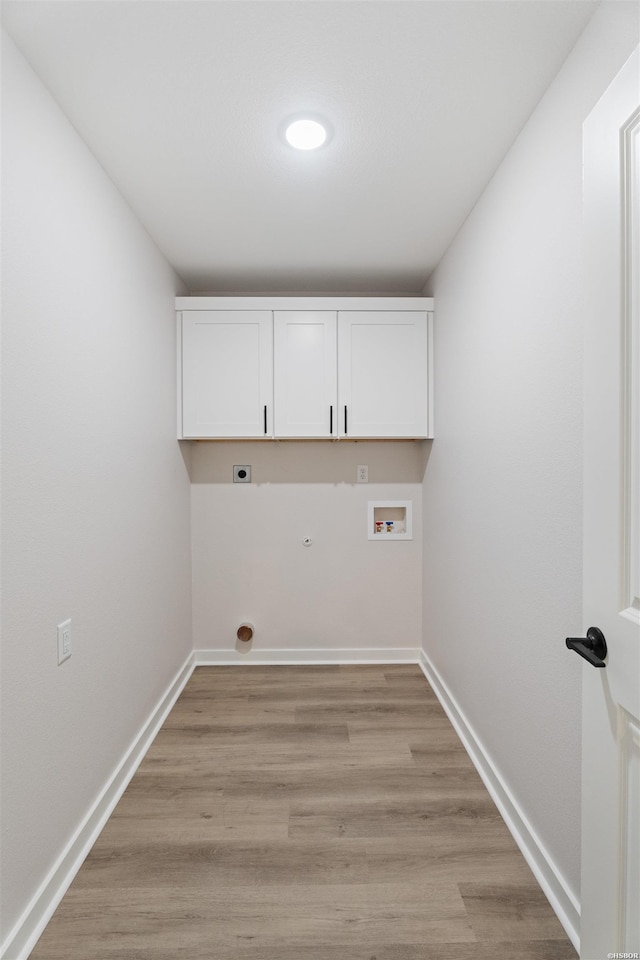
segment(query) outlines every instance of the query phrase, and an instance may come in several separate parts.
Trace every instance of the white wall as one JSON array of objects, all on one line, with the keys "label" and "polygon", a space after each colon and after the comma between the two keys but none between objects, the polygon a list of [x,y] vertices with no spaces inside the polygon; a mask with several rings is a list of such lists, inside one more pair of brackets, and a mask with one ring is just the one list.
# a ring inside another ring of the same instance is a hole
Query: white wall
[{"label": "white wall", "polygon": [[[248,617],[257,625],[251,656],[284,648],[306,653],[403,650],[417,646],[424,611],[424,648],[465,712],[574,894],[579,878],[579,666],[564,648],[564,636],[581,629],[581,501],[580,135],[583,118],[630,51],[637,34],[636,6],[630,2],[601,8],[450,249],[427,291],[437,298],[436,367],[437,439],[434,444],[192,444],[193,630],[194,647],[233,656],[236,624]],[[3,46],[4,176],[3,406],[2,931],[6,936],[190,649],[189,477],[174,435],[174,297],[180,283],[122,199],[9,40]],[[413,499],[414,541],[384,544],[366,540],[366,500]],[[54,627],[68,616],[73,619],[74,656],[59,668]],[[232,464],[252,463],[254,484],[232,485]],[[357,463],[369,463],[370,484],[354,484]]]},{"label": "white wall", "polygon": [[[190,651],[189,479],[174,433],[174,298],[180,283],[113,185],[10,41],[3,37],[3,391],[2,800],[2,934],[5,938]],[[72,617],[73,653],[69,662],[57,666],[56,624]]]},{"label": "white wall", "polygon": [[601,6],[440,264],[426,291],[436,298],[436,395],[437,435],[424,480],[424,647],[554,862],[567,889],[579,898],[580,820],[580,661],[565,650],[564,638],[581,632],[582,319],[581,314],[581,123],[637,42],[637,5],[622,3]]},{"label": "white wall", "polygon": [[[292,657],[347,656],[346,651],[383,656],[413,647],[414,657],[421,639],[421,482],[430,443],[310,442],[291,441],[274,443],[195,443],[192,458],[192,534],[194,647],[214,651],[219,656],[234,656],[237,625],[246,618],[255,624],[256,630],[251,650],[238,646],[247,663],[277,649]],[[413,541],[375,542],[367,540],[367,500],[413,500]],[[252,484],[232,484],[233,464],[251,464]],[[369,465],[369,484],[356,484],[356,465]],[[304,536],[312,537],[312,547],[302,546]]]}]

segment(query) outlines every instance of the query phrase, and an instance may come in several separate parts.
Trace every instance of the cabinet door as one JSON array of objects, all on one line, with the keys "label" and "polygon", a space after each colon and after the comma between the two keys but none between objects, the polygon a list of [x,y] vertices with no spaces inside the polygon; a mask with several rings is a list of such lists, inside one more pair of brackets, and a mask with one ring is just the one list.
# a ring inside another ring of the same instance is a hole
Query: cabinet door
[{"label": "cabinet door", "polygon": [[182,318],[182,419],[183,436],[188,438],[265,437],[273,432],[272,414],[273,378],[272,361],[273,339],[271,311],[183,311]]},{"label": "cabinet door", "polygon": [[337,372],[336,339],[337,313],[330,311],[292,311],[274,312],[274,385],[275,433],[277,437],[319,438],[335,436],[337,424]]},{"label": "cabinet door", "polygon": [[416,438],[429,436],[429,333],[427,312],[419,311],[340,311],[338,321],[339,435],[345,437]]}]

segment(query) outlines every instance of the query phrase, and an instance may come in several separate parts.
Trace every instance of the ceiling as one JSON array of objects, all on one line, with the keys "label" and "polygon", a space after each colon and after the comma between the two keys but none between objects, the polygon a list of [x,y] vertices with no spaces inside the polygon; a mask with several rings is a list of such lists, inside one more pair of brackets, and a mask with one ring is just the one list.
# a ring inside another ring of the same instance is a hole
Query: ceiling
[{"label": "ceiling", "polygon": [[[552,80],[598,4],[583,0],[204,0],[4,0],[3,24],[192,293],[419,293],[496,168]],[[278,133],[285,117],[307,111],[324,116],[334,129],[331,141],[317,152],[294,152]]]}]

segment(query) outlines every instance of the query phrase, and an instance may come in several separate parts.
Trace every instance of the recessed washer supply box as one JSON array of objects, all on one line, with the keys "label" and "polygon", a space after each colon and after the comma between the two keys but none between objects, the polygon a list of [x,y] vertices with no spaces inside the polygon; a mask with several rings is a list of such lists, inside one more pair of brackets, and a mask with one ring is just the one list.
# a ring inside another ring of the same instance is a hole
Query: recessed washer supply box
[{"label": "recessed washer supply box", "polygon": [[412,501],[392,500],[394,501],[368,501],[368,539],[384,542],[395,540],[412,540]]}]

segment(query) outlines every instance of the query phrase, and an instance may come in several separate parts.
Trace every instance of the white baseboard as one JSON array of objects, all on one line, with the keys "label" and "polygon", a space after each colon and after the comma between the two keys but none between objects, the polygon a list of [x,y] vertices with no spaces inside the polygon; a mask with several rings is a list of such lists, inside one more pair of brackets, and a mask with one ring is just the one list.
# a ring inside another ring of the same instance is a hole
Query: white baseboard
[{"label": "white baseboard", "polygon": [[225,649],[195,649],[194,654],[195,665],[294,665],[298,664],[321,665],[370,663],[418,663],[420,648],[343,648],[327,649],[323,648],[269,649],[252,650],[250,646],[247,650]]},{"label": "white baseboard", "polygon": [[417,661],[453,725],[520,850],[575,948],[579,953],[580,905],[514,798],[505,781],[442,678],[422,649]]},{"label": "white baseboard", "polygon": [[119,765],[104,786],[99,796],[54,865],[0,949],[0,960],[26,960],[68,888],[134,774],[162,724],[193,671],[193,654],[190,654],[124,755]]}]

